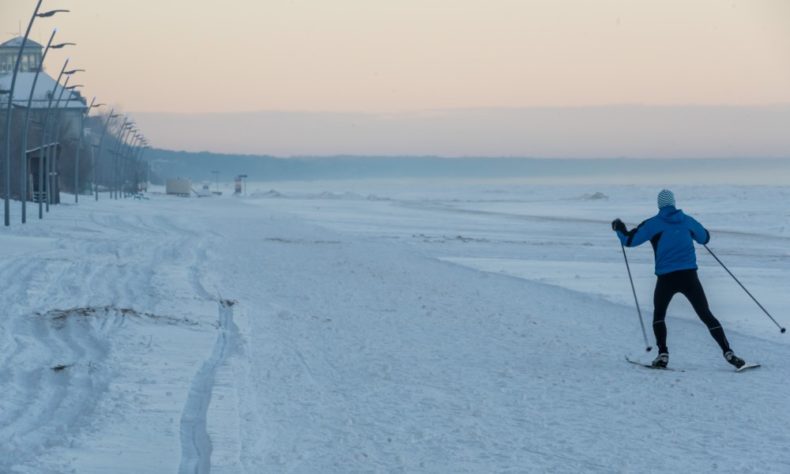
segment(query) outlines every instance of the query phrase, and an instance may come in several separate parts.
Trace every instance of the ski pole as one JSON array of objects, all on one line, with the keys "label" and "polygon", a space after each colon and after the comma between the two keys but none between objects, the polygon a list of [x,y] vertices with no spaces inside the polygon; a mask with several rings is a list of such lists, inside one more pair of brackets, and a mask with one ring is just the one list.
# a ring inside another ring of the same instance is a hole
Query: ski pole
[{"label": "ski pole", "polygon": [[779,324],[770,314],[759,302],[746,288],[725,265],[707,245],[703,245],[706,249],[714,258],[740,286],[747,294],[758,306],[771,320],[780,330],[780,333],[785,333],[786,329]]},{"label": "ski pole", "polygon": [[648,341],[642,316],[641,310],[639,305],[637,296],[635,291],[635,287],[633,281],[624,245],[621,242],[621,247],[627,269],[629,280],[631,285],[634,298],[638,314],[640,324],[647,352],[651,352],[652,348],[649,344]]}]

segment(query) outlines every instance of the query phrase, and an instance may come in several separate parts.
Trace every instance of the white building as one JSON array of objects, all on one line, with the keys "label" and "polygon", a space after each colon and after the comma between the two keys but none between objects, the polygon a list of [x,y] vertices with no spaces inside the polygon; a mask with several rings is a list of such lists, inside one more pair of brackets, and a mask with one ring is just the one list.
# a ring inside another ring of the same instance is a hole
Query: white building
[{"label": "white building", "polygon": [[[20,46],[23,38],[17,37],[0,44],[0,75],[3,74],[13,72],[14,65],[16,61]],[[28,39],[25,45],[22,57],[19,72],[34,72],[41,61],[43,52],[43,46],[35,41]]]},{"label": "white building", "polygon": [[[28,129],[26,153],[30,175],[28,181],[28,197],[31,198],[38,188],[36,176],[42,151],[48,148],[55,151],[53,166],[59,175],[60,163],[64,157],[59,156],[61,150],[73,150],[81,129],[81,121],[87,108],[86,102],[79,92],[65,89],[43,70],[39,75],[30,102],[30,124]],[[43,46],[29,39],[25,46],[16,79],[12,101],[13,106],[11,139],[12,147],[12,157],[21,157],[22,131],[35,76],[43,54]],[[13,69],[22,39],[18,37],[0,44],[0,90],[10,90],[13,77]],[[51,135],[47,143],[42,143],[43,137],[42,124],[50,107],[50,127],[57,127],[57,133]],[[2,94],[0,98],[0,139],[5,134],[5,112],[9,99],[8,94]],[[12,159],[12,176],[19,176],[21,159]],[[11,194],[18,195],[20,188],[18,180],[12,180]],[[58,180],[54,180],[53,186],[59,188]]]}]

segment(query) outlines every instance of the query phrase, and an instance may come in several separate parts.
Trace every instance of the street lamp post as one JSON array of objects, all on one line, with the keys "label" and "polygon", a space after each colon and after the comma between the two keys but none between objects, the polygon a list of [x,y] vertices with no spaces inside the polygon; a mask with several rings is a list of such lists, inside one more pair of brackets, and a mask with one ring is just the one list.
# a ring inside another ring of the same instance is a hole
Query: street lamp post
[{"label": "street lamp post", "polygon": [[137,157],[143,142],[143,134],[138,132],[139,133],[135,137],[134,146],[129,149],[129,179],[134,182],[134,186],[131,190],[133,194],[137,194],[139,184],[137,181],[137,174],[139,166],[138,164]]},{"label": "street lamp post", "polygon": [[[84,86],[81,85],[74,85],[63,88],[56,104],[58,110],[60,101],[65,90],[69,91],[64,108],[67,109],[72,99],[72,92],[76,89]],[[60,121],[64,112],[58,112],[55,119],[54,138],[54,143],[60,143]],[[58,172],[56,159],[50,163],[50,169],[51,183],[53,187],[58,180]],[[80,134],[78,146],[76,153],[76,161],[78,163],[84,123],[83,118],[84,109],[80,115]],[[67,76],[67,84],[70,77],[77,72],[85,72],[85,69],[72,69],[63,73]],[[47,203],[54,203],[55,197],[51,192],[49,196],[51,200]]]},{"label": "street lamp post", "polygon": [[80,115],[80,130],[77,150],[76,151],[74,173],[74,194],[75,204],[78,203],[79,189],[79,167],[84,131],[84,123],[85,115],[90,113],[91,109],[99,107],[106,104],[95,104],[96,97],[94,97],[88,107],[84,109]]},{"label": "street lamp post", "polygon": [[37,15],[43,0],[38,0],[37,4],[28,24],[26,32],[21,43],[20,47],[14,67],[10,88],[8,92],[8,101],[6,111],[6,128],[4,150],[5,148],[5,168],[4,213],[4,226],[10,226],[10,191],[11,181],[10,177],[11,171],[11,145],[11,134],[12,106],[17,75],[23,52],[25,46],[34,21]]},{"label": "street lamp post", "polygon": [[38,78],[43,67],[43,63],[50,48],[55,35],[58,29],[54,29],[43,52],[41,60],[37,68],[29,94],[26,112],[23,126],[21,154],[20,196],[21,204],[21,223],[26,223],[27,182],[28,181],[27,160],[27,142],[28,128],[30,117],[30,112],[32,105],[32,101],[37,83]]},{"label": "street lamp post", "polygon": [[[142,187],[141,185],[144,175],[145,177],[145,188],[147,192],[147,184],[149,179],[148,174],[149,170],[147,164],[144,164],[142,157],[145,149],[148,147],[148,140],[142,135],[140,135],[140,141],[134,153],[133,159],[135,164],[135,171],[137,190]],[[143,172],[143,166],[145,166],[145,172]]]},{"label": "street lamp post", "polygon": [[[48,214],[52,197],[52,173],[53,163],[57,157],[57,147],[56,140],[51,142],[55,145],[55,150],[53,151],[51,146],[47,146],[45,164],[46,169],[45,173],[46,179],[46,193],[45,210]],[[55,104],[54,113],[59,114],[58,110],[60,101],[62,98],[63,94],[68,87],[70,80],[70,76],[67,76],[61,89]],[[52,129],[54,130],[48,130],[47,141],[55,140],[50,136],[56,134],[59,123],[57,119],[60,115],[56,115],[51,119],[54,123]]]},{"label": "street lamp post", "polygon": [[[147,160],[145,161],[146,165],[146,193],[148,188],[148,187],[151,183],[151,163]],[[141,152],[141,159],[142,159],[145,153],[145,149],[149,147],[145,147]]]},{"label": "street lamp post", "polygon": [[10,191],[11,181],[10,177],[11,171],[11,137],[12,105],[14,97],[14,91],[18,72],[22,57],[33,23],[37,17],[50,17],[59,12],[68,12],[68,10],[54,10],[42,13],[38,13],[43,0],[38,0],[32,16],[29,21],[27,28],[20,45],[12,76],[10,89],[8,95],[8,102],[6,112],[5,156],[5,182],[4,205],[4,226],[10,226]]},{"label": "street lamp post", "polygon": [[125,146],[130,132],[134,131],[134,122],[127,119],[127,121],[122,130],[120,136],[115,152],[114,173],[115,180],[114,181],[114,197],[117,201],[120,197],[122,175],[121,164],[122,152]]},{"label": "street lamp post", "polygon": [[102,161],[101,159],[102,153],[102,148],[105,137],[110,125],[111,120],[120,116],[119,114],[114,114],[114,109],[111,109],[110,113],[107,117],[99,142],[98,146],[97,155],[94,160],[93,175],[94,186],[95,196],[95,200],[98,201],[99,197],[97,174],[98,163]]},{"label": "street lamp post", "polygon": [[128,158],[129,150],[134,146],[134,142],[136,138],[136,128],[131,127],[128,134],[118,150],[118,181],[117,198],[126,198],[126,184],[128,169]]},{"label": "street lamp post", "polygon": [[[143,164],[142,156],[144,148],[147,146],[147,142],[146,138],[142,135],[140,143],[135,153],[135,161],[136,191],[141,193],[143,186],[142,187],[143,174]],[[147,182],[145,188],[147,191]]]},{"label": "street lamp post", "polygon": [[130,122],[128,117],[124,117],[124,120],[117,133],[117,141],[115,149],[111,153],[113,156],[113,168],[110,192],[110,199],[117,199],[115,192],[117,188],[118,176],[118,155],[121,145],[125,139],[125,135],[128,130]]},{"label": "street lamp post", "polygon": [[147,183],[148,179],[147,172],[147,165],[142,158],[145,148],[147,148],[147,141],[144,136],[140,142],[140,144],[135,152],[134,160],[135,164],[136,188],[137,192],[141,192],[144,188],[147,192]]},{"label": "street lamp post", "polygon": [[125,167],[127,176],[130,186],[126,186],[124,194],[125,198],[134,193],[132,193],[131,183],[134,182],[134,188],[136,191],[137,185],[136,179],[137,177],[137,150],[139,149],[142,138],[142,134],[137,130],[127,151],[127,155]]},{"label": "street lamp post", "polygon": [[[47,187],[47,194],[48,198],[47,207],[47,213],[49,210],[49,205],[54,204],[55,198],[54,191],[54,187],[57,181],[58,171],[56,166],[57,152],[57,147],[55,159],[49,161],[48,165],[50,180]],[[56,109],[60,108],[59,104],[62,99],[64,92],[68,90],[68,94],[64,108],[67,108],[72,99],[72,94],[74,90],[83,86],[81,84],[71,85],[67,85],[73,73],[85,71],[81,69],[70,70],[65,72],[68,76],[56,103]],[[54,143],[60,143],[60,122],[63,112],[58,112],[55,118],[55,126],[53,130],[54,139]]]},{"label": "street lamp post", "polygon": [[26,223],[26,215],[27,217],[26,207],[28,195],[28,181],[29,177],[27,153],[27,142],[30,119],[30,113],[38,79],[43,69],[43,63],[50,49],[60,49],[66,46],[75,45],[75,43],[61,43],[53,45],[52,42],[58,29],[54,29],[44,50],[42,56],[35,73],[28,99],[26,112],[24,121],[22,137],[20,194],[21,200],[21,223]]},{"label": "street lamp post", "polygon": [[143,148],[146,146],[147,141],[144,135],[140,135],[140,140],[134,154],[133,160],[135,168],[135,190],[137,193],[141,192],[142,186],[142,180],[143,176],[142,169],[143,162],[141,157]]},{"label": "street lamp post", "polygon": [[142,136],[137,128],[136,129],[126,151],[124,163],[125,178],[124,183],[124,197],[129,197],[131,188],[131,182],[133,178],[134,163],[136,153],[136,149],[139,145],[139,141]]},{"label": "street lamp post", "polygon": [[43,204],[44,168],[44,163],[48,161],[49,148],[46,142],[47,138],[50,119],[51,108],[54,96],[58,89],[60,80],[65,72],[69,62],[68,57],[64,63],[53,88],[48,97],[48,103],[43,123],[41,145],[39,151],[38,176],[38,208],[39,219],[43,219]]}]

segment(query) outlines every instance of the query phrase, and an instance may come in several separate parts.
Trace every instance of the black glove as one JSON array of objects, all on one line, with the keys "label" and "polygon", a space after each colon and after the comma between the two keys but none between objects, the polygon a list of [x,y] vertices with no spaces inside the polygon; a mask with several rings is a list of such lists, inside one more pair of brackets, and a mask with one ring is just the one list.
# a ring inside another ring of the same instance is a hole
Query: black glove
[{"label": "black glove", "polygon": [[624,223],[618,218],[611,222],[612,230],[617,231],[619,231],[623,233],[627,233],[627,229]]}]

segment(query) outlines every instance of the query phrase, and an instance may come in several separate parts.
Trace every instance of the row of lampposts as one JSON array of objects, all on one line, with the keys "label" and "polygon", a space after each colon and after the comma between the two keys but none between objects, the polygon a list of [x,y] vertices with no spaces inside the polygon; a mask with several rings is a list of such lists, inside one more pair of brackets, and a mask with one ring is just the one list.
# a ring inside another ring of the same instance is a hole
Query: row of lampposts
[{"label": "row of lampposts", "polygon": [[[32,193],[33,199],[38,202],[38,217],[42,219],[45,209],[48,213],[50,205],[59,201],[59,196],[55,196],[58,177],[56,162],[60,147],[61,134],[60,125],[61,113],[53,114],[53,109],[58,110],[66,92],[64,109],[68,109],[75,90],[83,86],[79,84],[69,85],[72,75],[86,70],[82,69],[67,69],[70,59],[66,59],[51,91],[47,92],[47,105],[43,120],[35,123],[41,127],[41,142],[38,148],[37,175],[37,192]],[[139,171],[143,153],[149,143],[128,117],[124,117],[123,124],[114,132],[116,144],[112,159],[113,165],[112,176],[107,185],[111,198],[127,197],[131,191],[125,171],[131,161],[136,171],[134,181],[136,193],[139,189]],[[7,101],[3,153],[4,187],[4,225],[10,226],[11,168],[11,140],[13,108],[22,106],[14,103],[16,83],[23,53],[35,18],[45,18],[70,11],[62,9],[39,12],[43,0],[38,0],[23,37],[13,67],[10,90],[0,89],[0,97],[7,94]],[[49,50],[76,45],[69,42],[52,44],[58,29],[54,29],[37,65],[26,104],[21,139],[20,180],[21,222],[25,223],[27,219],[28,181],[29,177],[28,152],[28,134],[36,86]],[[79,175],[81,154],[85,132],[85,119],[91,110],[105,105],[96,103],[95,96],[88,106],[81,97],[77,96],[77,100],[83,105],[80,109],[79,129],[74,164],[74,189],[75,203],[79,203]],[[98,144],[90,146],[92,161],[92,186],[96,201],[99,197],[99,189],[97,169],[99,163],[103,163],[102,154],[106,133],[112,128],[113,120],[120,117],[113,109],[106,117]],[[65,82],[61,87],[60,82],[65,75]],[[119,170],[119,166],[124,166],[124,170]]]}]

